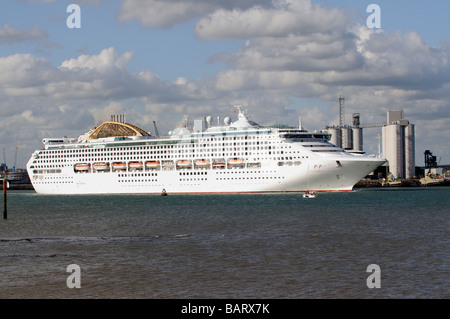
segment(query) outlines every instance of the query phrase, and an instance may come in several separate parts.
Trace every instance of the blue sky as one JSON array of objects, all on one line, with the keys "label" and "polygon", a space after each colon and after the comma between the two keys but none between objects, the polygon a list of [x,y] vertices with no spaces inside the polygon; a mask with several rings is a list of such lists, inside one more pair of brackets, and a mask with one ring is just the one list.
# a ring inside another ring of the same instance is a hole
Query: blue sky
[{"label": "blue sky", "polygon": [[212,75],[225,67],[222,63],[208,63],[209,58],[218,52],[228,51],[232,52],[238,50],[243,41],[234,39],[214,41],[202,41],[198,39],[193,31],[195,24],[195,20],[161,29],[142,27],[138,22],[132,21],[119,23],[117,19],[120,9],[120,1],[103,1],[100,5],[81,4],[81,29],[69,29],[66,24],[66,19],[72,14],[66,12],[67,6],[77,1],[56,1],[52,3],[48,3],[7,0],[6,8],[0,12],[1,23],[28,31],[34,26],[38,26],[48,33],[48,42],[54,43],[55,47],[48,48],[34,41],[18,43],[1,48],[2,55],[31,52],[38,56],[42,56],[57,64],[69,58],[76,57],[82,54],[95,54],[108,47],[115,47],[118,53],[133,51],[135,56],[128,66],[130,71],[137,71],[145,69],[151,70],[165,80],[174,80],[180,76],[192,79],[201,78],[205,75]]},{"label": "blue sky", "polygon": [[[227,115],[235,102],[246,105],[254,120],[262,124],[281,123],[296,125],[298,116],[302,116],[304,126],[313,130],[338,122],[338,96],[343,93],[346,98],[346,120],[350,124],[352,112],[360,112],[362,123],[385,122],[387,110],[404,109],[406,118],[416,125],[416,165],[423,165],[423,151],[428,148],[444,163],[449,163],[450,71],[450,2],[442,0],[425,1],[297,0],[222,0],[91,0],[69,1],[34,0],[5,0],[0,5],[0,92],[3,98],[0,102],[1,118],[4,125],[0,131],[0,142],[7,150],[7,163],[12,161],[15,146],[19,147],[18,166],[23,167],[34,149],[39,148],[43,137],[76,136],[109,118],[109,113],[126,112],[128,120],[151,131],[153,119],[157,121],[161,132],[168,132],[186,113],[192,118],[205,115]],[[374,3],[381,7],[381,30],[371,30],[366,27],[367,6]],[[66,6],[77,2],[81,9],[81,29],[68,29]],[[365,149],[368,153],[377,153],[376,134],[382,130],[372,129],[364,131]]]},{"label": "blue sky", "polygon": [[439,45],[440,40],[449,40],[450,36],[448,32],[449,26],[448,15],[450,11],[450,2],[445,0],[418,1],[416,0],[409,1],[405,0],[383,0],[375,1],[371,0],[367,1],[361,0],[318,0],[314,3],[319,3],[325,5],[354,9],[361,14],[361,18],[359,22],[362,24],[369,14],[365,12],[369,4],[377,4],[381,7],[382,29],[389,31],[399,31],[403,32],[410,30],[418,32],[430,45]]},{"label": "blue sky", "polygon": [[[119,53],[131,50],[135,52],[134,60],[129,64],[129,69],[136,71],[148,68],[167,80],[173,80],[180,76],[192,79],[202,78],[204,74],[212,74],[226,67],[223,63],[207,63],[210,57],[219,52],[237,52],[244,39],[223,39],[211,41],[200,41],[193,32],[197,18],[162,29],[142,27],[137,21],[118,22],[117,17],[120,11],[120,1],[103,1],[98,4],[80,4],[82,29],[68,29],[65,22],[70,13],[66,12],[67,5],[77,1],[56,1],[52,2],[5,0],[3,5],[5,9],[0,12],[0,22],[28,31],[35,25],[48,32],[48,41],[59,45],[54,48],[38,48],[35,42],[23,43],[1,47],[2,55],[23,52],[29,52],[46,57],[55,63],[59,63],[68,58],[84,54],[93,54],[113,45]],[[450,41],[450,24],[449,20],[450,2],[443,0],[435,0],[431,2],[398,0],[394,1],[328,0],[317,0],[312,3],[353,10],[357,21],[364,23],[369,14],[365,10],[370,3],[377,3],[382,11],[382,29],[388,31],[397,31],[405,32],[409,30],[417,32],[432,46],[440,45],[441,40]],[[180,60],[180,51],[184,53]],[[45,52],[35,52],[40,50]]]}]

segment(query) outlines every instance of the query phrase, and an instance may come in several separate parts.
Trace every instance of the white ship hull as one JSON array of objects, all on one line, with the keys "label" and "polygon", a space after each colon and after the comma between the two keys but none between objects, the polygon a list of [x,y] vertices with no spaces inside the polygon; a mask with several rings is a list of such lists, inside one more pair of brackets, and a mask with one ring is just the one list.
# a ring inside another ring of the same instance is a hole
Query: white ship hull
[{"label": "white ship hull", "polygon": [[147,171],[81,173],[76,173],[69,167],[61,172],[58,180],[46,183],[45,178],[31,180],[36,192],[43,194],[160,194],[164,188],[167,193],[250,193],[277,192],[333,191],[351,191],[357,182],[384,162],[377,159],[370,161],[364,160],[343,162],[338,168],[335,160],[315,162],[311,164],[308,172],[308,165],[290,166],[279,167],[270,165],[256,169],[238,168],[226,170],[204,170],[162,171],[155,172]]},{"label": "white ship hull", "polygon": [[[35,191],[42,194],[160,194],[164,189],[168,194],[187,193],[251,193],[268,192],[351,191],[356,183],[386,161],[385,159],[352,154],[346,152],[329,143],[329,135],[325,133],[312,133],[299,129],[289,128],[285,129],[262,127],[247,121],[246,117],[240,113],[240,120],[227,126],[204,129],[193,132],[184,129],[164,138],[145,136],[120,137],[114,136],[101,137],[106,133],[97,130],[89,134],[88,138],[75,140],[63,139],[44,139],[45,148],[34,152],[27,165],[28,174]],[[145,134],[146,132],[130,124],[115,122],[106,122],[107,134],[114,134],[114,128],[122,133],[127,129]]]}]

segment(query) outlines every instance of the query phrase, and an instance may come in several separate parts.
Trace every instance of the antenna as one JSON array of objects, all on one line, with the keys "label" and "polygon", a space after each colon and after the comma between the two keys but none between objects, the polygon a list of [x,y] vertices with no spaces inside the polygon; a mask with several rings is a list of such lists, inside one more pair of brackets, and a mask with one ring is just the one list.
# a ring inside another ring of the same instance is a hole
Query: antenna
[{"label": "antenna", "polygon": [[345,100],[343,96],[341,95],[339,98],[339,106],[340,120],[339,125],[341,133],[341,146],[343,146],[345,138],[344,134],[345,134],[343,129],[345,125],[345,107],[344,102]]},{"label": "antenna", "polygon": [[155,130],[155,134],[158,139],[159,137],[159,135],[158,130],[156,125],[156,121],[153,121],[154,128]]},{"label": "antenna", "polygon": [[15,156],[13,170],[15,171],[16,166],[17,162],[17,157],[18,147],[16,146],[15,152]]},{"label": "antenna", "polygon": [[339,98],[339,104],[340,120],[339,124],[340,128],[343,128],[345,124],[345,108],[344,101],[345,103],[345,98],[341,95]]}]

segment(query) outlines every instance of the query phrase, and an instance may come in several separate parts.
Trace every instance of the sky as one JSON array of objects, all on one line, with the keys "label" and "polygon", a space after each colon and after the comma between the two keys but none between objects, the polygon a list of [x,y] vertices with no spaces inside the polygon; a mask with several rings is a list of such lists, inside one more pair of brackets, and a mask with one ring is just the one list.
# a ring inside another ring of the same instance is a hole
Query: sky
[{"label": "sky", "polygon": [[[213,118],[230,116],[234,104],[246,107],[252,120],[263,125],[278,124],[298,125],[299,115],[304,127],[310,130],[320,130],[339,123],[339,95],[344,96],[346,123],[351,124],[353,113],[360,113],[362,124],[386,122],[386,113],[390,110],[404,110],[405,118],[416,125],[416,165],[423,166],[424,150],[431,150],[441,164],[450,164],[450,18],[450,1],[360,0],[133,0],[3,0],[0,5],[0,146],[5,148],[4,157],[8,166],[24,167],[34,150],[42,148],[42,139],[48,137],[77,137],[110,118],[111,114],[125,114],[128,121],[153,133],[153,120],[162,135],[173,129],[186,114],[192,120],[209,115]],[[381,133],[381,128],[364,129],[364,150],[369,154],[376,154],[378,150],[376,135]],[[380,10],[376,18],[368,7],[375,3]],[[381,22],[378,29],[369,24],[367,20]],[[77,4],[80,11],[72,10],[71,4]]]}]

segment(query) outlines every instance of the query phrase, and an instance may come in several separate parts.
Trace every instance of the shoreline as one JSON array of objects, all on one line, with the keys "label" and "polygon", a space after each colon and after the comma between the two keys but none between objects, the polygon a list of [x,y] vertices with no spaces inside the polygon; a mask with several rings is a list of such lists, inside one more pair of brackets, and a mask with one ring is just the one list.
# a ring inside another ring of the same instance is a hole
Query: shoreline
[{"label": "shoreline", "polygon": [[429,183],[422,184],[420,179],[401,179],[403,180],[388,181],[388,182],[381,180],[361,180],[356,184],[355,184],[354,188],[384,188],[388,187],[390,188],[405,187],[423,187],[446,186],[450,186],[450,180],[446,179],[440,182],[427,181]]},{"label": "shoreline", "polygon": [[[11,183],[10,181],[9,186],[7,189],[8,191],[19,190],[34,190],[34,189],[31,183]],[[3,183],[0,183],[0,190],[3,190]]]}]

